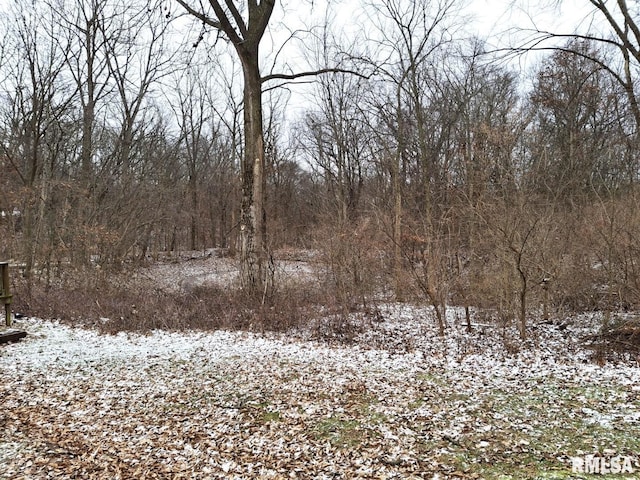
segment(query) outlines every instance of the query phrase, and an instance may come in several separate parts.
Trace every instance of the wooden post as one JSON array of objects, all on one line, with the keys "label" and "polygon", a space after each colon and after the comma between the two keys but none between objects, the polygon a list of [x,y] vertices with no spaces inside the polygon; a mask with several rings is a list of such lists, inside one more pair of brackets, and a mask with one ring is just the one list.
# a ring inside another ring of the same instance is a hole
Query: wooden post
[{"label": "wooden post", "polygon": [[542,287],[543,291],[543,320],[549,320],[549,312],[548,308],[549,300],[549,286],[550,278],[545,277],[540,283]]},{"label": "wooden post", "polygon": [[9,266],[9,262],[0,262],[0,303],[4,303],[5,309],[5,320],[6,326],[10,327],[12,325],[11,312],[11,302],[12,296],[10,292]]}]

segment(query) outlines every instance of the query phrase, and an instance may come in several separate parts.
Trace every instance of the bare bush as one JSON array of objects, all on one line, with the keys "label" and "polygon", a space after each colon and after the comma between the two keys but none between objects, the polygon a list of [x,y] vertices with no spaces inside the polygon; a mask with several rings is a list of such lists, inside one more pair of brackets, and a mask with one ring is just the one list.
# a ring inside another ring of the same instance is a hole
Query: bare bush
[{"label": "bare bush", "polygon": [[221,329],[257,331],[283,331],[307,326],[309,318],[319,311],[319,305],[325,304],[325,297],[319,295],[319,290],[303,282],[290,282],[283,286],[265,301],[246,295],[241,289],[215,285],[196,286],[187,291],[172,291],[156,286],[131,281],[128,273],[108,275],[95,271],[86,272],[48,286],[38,282],[27,282],[19,279],[16,283],[14,309],[24,314],[55,319],[68,323],[96,328],[105,333],[124,331],[146,332],[157,329],[174,330],[210,330]]},{"label": "bare bush", "polygon": [[352,225],[329,227],[317,234],[317,249],[320,253],[318,260],[319,264],[319,284],[327,296],[327,303],[338,306],[344,314],[373,307],[385,289],[389,267],[378,229],[370,219],[364,219]]}]

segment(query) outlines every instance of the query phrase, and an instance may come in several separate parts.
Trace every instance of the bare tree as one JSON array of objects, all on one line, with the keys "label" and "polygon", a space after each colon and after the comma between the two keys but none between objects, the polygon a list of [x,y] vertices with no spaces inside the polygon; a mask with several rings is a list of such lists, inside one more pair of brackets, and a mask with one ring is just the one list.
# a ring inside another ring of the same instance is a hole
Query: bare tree
[{"label": "bare tree", "polygon": [[182,0],[178,0],[179,4],[203,23],[215,29],[232,43],[242,66],[244,82],[244,108],[245,146],[244,159],[241,171],[242,180],[241,229],[241,284],[252,293],[262,293],[267,286],[267,267],[268,255],[266,239],[266,223],[264,206],[265,184],[265,156],[262,105],[262,80],[259,63],[260,59],[259,47],[268,25],[275,6],[275,0],[252,0],[246,3],[245,12],[242,12],[242,4],[238,2],[210,0],[211,12],[196,9]]},{"label": "bare tree", "polygon": [[[626,0],[584,0],[585,7],[592,9],[586,15],[580,26],[576,25],[574,31],[562,32],[541,28],[533,21],[533,27],[527,28],[518,27],[518,37],[526,36],[520,43],[508,49],[512,52],[519,53],[544,50],[561,50],[584,58],[593,62],[608,72],[625,91],[638,129],[640,129],[640,107],[637,89],[638,76],[640,65],[640,23],[638,22],[637,7]],[[571,39],[587,41],[613,53],[604,57],[590,55],[596,50],[587,50],[579,48],[582,42],[566,42]],[[554,0],[546,4],[536,5],[536,8],[551,6],[559,10],[563,4],[562,0]],[[534,12],[529,12],[530,18],[535,18]],[[582,26],[587,25],[586,31]]]},{"label": "bare tree", "polygon": [[51,21],[53,10],[45,5],[37,5],[37,13],[31,13],[31,5],[17,3],[13,8],[7,24],[8,52],[12,59],[5,82],[7,99],[5,113],[8,129],[2,141],[2,153],[21,182],[25,190],[23,205],[19,206],[22,213],[24,242],[23,257],[26,264],[26,274],[29,279],[34,267],[38,261],[49,259],[54,249],[52,242],[58,242],[58,236],[54,234],[57,220],[54,216],[54,179],[58,178],[64,163],[64,147],[69,140],[66,136],[71,134],[69,105],[73,98],[73,93],[63,80],[64,57],[55,39],[60,32]]},{"label": "bare tree", "polygon": [[434,3],[423,0],[416,2],[410,2],[403,0],[387,0],[372,4],[375,13],[373,19],[378,31],[372,36],[381,38],[377,42],[381,51],[388,55],[388,59],[377,68],[394,89],[394,105],[399,128],[406,136],[406,129],[401,127],[403,122],[414,131],[414,144],[410,145],[411,140],[405,139],[397,146],[400,152],[408,148],[412,149],[416,167],[421,176],[423,211],[426,217],[430,217],[432,196],[431,183],[435,175],[434,168],[434,157],[429,147],[428,105],[430,97],[438,88],[434,81],[432,68],[446,52],[446,47],[453,41],[457,25],[459,12],[459,3],[455,0],[442,0]]},{"label": "bare tree", "polygon": [[[385,61],[378,67],[382,80],[382,91],[386,90],[388,94],[372,101],[379,115],[383,134],[377,133],[378,139],[387,160],[393,199],[393,223],[394,263],[396,294],[401,299],[401,266],[404,262],[403,241],[403,224],[404,210],[407,203],[407,185],[412,185],[416,209],[411,213],[420,218],[421,232],[410,232],[426,243],[437,228],[433,230],[433,182],[437,177],[436,171],[438,154],[432,139],[442,132],[440,139],[444,138],[447,130],[445,121],[436,126],[431,123],[435,117],[428,109],[439,89],[433,65],[439,62],[453,38],[458,10],[458,2],[454,0],[444,0],[433,3],[423,0],[416,2],[401,0],[387,0],[371,3],[372,21],[376,26],[376,31],[371,34],[371,40],[385,56]],[[445,296],[436,292],[438,282],[431,281],[428,288],[422,289],[435,305],[440,305]],[[450,115],[448,105],[442,108]],[[432,281],[434,277],[430,271],[429,277]],[[438,309],[438,319],[442,318]]]},{"label": "bare tree", "polygon": [[179,87],[174,107],[174,111],[180,130],[180,142],[184,147],[184,155],[188,178],[188,195],[190,202],[189,208],[190,224],[190,249],[195,251],[198,247],[199,209],[199,197],[198,192],[201,182],[202,166],[211,152],[213,145],[209,134],[214,133],[207,130],[214,124],[206,97],[206,91],[209,87],[205,83],[206,75],[193,68],[185,75],[184,89]]},{"label": "bare tree", "polygon": [[70,9],[68,3],[61,0],[54,0],[51,4],[56,16],[53,21],[60,26],[62,34],[56,39],[66,59],[66,71],[70,73],[76,88],[77,96],[81,109],[81,122],[82,126],[80,155],[80,170],[85,189],[92,180],[94,153],[96,116],[102,99],[108,94],[111,88],[105,45],[107,40],[105,36],[112,38],[122,32],[112,28],[111,22],[115,24],[118,18],[105,2],[94,0],[87,2],[78,2]]},{"label": "bare tree", "polygon": [[534,118],[531,130],[531,144],[532,160],[530,182],[541,190],[545,190],[560,200],[576,199],[578,195],[589,197],[593,189],[604,188],[603,182],[612,182],[611,174],[615,172],[615,162],[611,162],[608,153],[613,149],[617,149],[624,132],[620,132],[620,127],[625,123],[626,109],[619,109],[620,99],[624,103],[624,95],[599,65],[585,57],[599,58],[590,43],[574,40],[566,48],[584,53],[580,56],[566,51],[556,51],[543,64],[537,75],[530,98],[530,104]]},{"label": "bare tree", "polygon": [[241,171],[242,189],[241,214],[240,224],[241,250],[240,268],[242,285],[249,293],[265,296],[270,286],[268,262],[270,257],[268,250],[266,225],[265,196],[266,185],[265,176],[265,151],[262,97],[264,83],[273,80],[290,81],[323,73],[340,70],[332,68],[324,68],[316,71],[287,74],[273,73],[262,77],[260,66],[260,45],[267,29],[276,5],[276,0],[251,0],[244,2],[209,0],[209,8],[205,8],[202,4],[196,7],[183,0],[176,0],[184,9],[205,25],[212,28],[220,35],[224,36],[233,46],[242,66],[244,84],[243,91],[244,117],[244,141],[245,149]]},{"label": "bare tree", "polygon": [[362,80],[352,76],[338,75],[323,79],[319,83],[317,96],[319,105],[317,110],[307,114],[305,121],[307,146],[311,147],[309,154],[312,168],[320,173],[329,194],[328,202],[331,206],[330,210],[332,218],[336,218],[338,225],[342,227],[355,221],[360,212],[360,205],[364,187],[365,175],[370,155],[369,141],[370,132],[360,106],[364,101],[366,86]]},{"label": "bare tree", "polygon": [[120,117],[120,129],[117,147],[114,156],[117,165],[125,175],[133,173],[130,155],[138,122],[147,113],[145,109],[154,84],[171,72],[174,67],[172,58],[174,53],[168,47],[169,38],[166,34],[169,24],[166,20],[158,0],[151,0],[136,4],[124,4],[119,14],[122,22],[116,35],[107,30],[108,26],[103,24],[104,30],[107,65],[113,80],[119,101],[116,112]]}]

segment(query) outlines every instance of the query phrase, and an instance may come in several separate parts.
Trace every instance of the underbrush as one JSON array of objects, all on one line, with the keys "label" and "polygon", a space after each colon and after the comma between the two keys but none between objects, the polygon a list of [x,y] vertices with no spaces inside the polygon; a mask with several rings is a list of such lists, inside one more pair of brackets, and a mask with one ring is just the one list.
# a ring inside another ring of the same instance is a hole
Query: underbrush
[{"label": "underbrush", "polygon": [[[306,272],[299,264],[287,271],[282,263],[276,289],[265,298],[248,296],[234,281],[224,278],[232,267],[215,259],[202,259],[195,269],[173,272],[173,265],[161,264],[162,270],[106,272],[94,269],[69,273],[50,284],[14,277],[14,311],[30,316],[57,319],[68,324],[93,328],[103,333],[132,332],[146,333],[157,329],[173,331],[195,330],[210,331],[221,329],[257,332],[299,332],[305,337],[331,343],[351,344],[373,332],[389,317],[380,308],[380,302],[387,303],[389,298],[384,289],[387,279],[375,269],[344,261],[336,255],[328,259],[321,255],[304,261]],[[619,313],[606,322],[597,316],[588,322],[593,327],[601,326],[597,333],[594,327],[578,334],[583,346],[593,351],[592,360],[597,363],[636,362],[640,359],[640,316]],[[506,310],[466,307],[466,318],[460,317],[462,310],[451,309],[446,328],[465,322],[468,334],[480,328],[479,334],[492,327],[499,329],[505,351],[512,355],[531,344],[512,332],[515,314]],[[555,325],[563,333],[571,323],[568,319],[574,314],[556,312],[541,323]],[[536,345],[536,320],[545,317],[530,306],[528,334]],[[413,332],[397,341],[408,351],[422,333]],[[425,301],[418,292],[404,299],[408,306],[412,300],[422,305]],[[226,280],[219,284],[217,273]],[[201,281],[208,278],[215,278],[213,282]],[[379,340],[388,346],[389,339]],[[297,258],[282,261],[298,262]]]},{"label": "underbrush", "polygon": [[585,340],[586,346],[593,351],[594,360],[600,363],[605,363],[611,360],[632,360],[640,361],[640,316],[629,314],[621,314],[613,317],[611,322],[603,323],[598,333],[588,336]]},{"label": "underbrush", "polygon": [[[122,273],[116,276],[92,275],[75,276],[75,280],[51,285],[16,281],[13,310],[22,314],[36,317],[56,319],[72,325],[95,328],[101,332],[111,334],[123,331],[146,333],[158,329],[173,331],[192,330],[214,330],[218,329],[280,332],[295,329],[317,328],[317,336],[350,339],[356,326],[352,326],[351,315],[359,309],[351,303],[347,307],[333,294],[315,284],[291,281],[285,282],[267,298],[256,298],[248,295],[238,286],[203,285],[175,291],[131,280],[131,276]],[[321,318],[328,321],[314,323],[313,318]],[[331,329],[330,334],[325,330],[328,325]]]}]

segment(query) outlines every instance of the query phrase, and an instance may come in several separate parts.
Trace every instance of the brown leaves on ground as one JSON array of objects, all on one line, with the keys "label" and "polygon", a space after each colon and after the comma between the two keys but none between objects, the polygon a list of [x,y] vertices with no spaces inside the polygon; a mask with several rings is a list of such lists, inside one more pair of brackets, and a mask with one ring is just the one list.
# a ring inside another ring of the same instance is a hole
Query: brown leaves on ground
[{"label": "brown leaves on ground", "polygon": [[[628,455],[638,448],[640,409],[640,378],[635,367],[603,368],[559,357],[563,344],[524,348],[515,356],[505,356],[503,348],[491,348],[491,333],[467,335],[461,328],[439,340],[414,310],[405,309],[367,333],[368,342],[380,348],[374,350],[364,344],[338,348],[274,335],[268,337],[237,332],[124,334],[106,336],[87,330],[36,320],[24,321],[30,336],[22,342],[0,349],[0,422],[4,437],[0,445],[0,478],[21,479],[287,479],[532,478],[541,473],[568,472],[570,455],[600,447]],[[386,336],[390,345],[404,335],[413,335],[412,348],[383,348]]]}]

